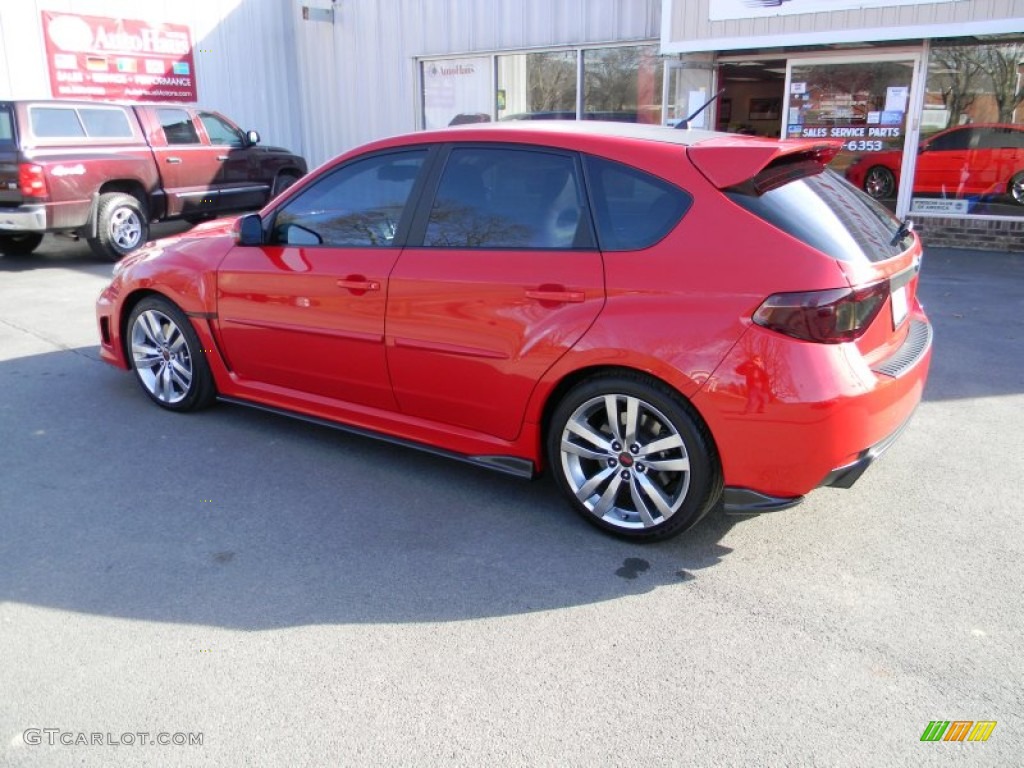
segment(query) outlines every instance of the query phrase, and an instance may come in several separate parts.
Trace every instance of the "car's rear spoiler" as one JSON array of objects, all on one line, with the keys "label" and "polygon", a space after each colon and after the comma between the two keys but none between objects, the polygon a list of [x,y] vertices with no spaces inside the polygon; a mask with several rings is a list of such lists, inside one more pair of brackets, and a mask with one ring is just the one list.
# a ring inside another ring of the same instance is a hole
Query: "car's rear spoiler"
[{"label": "car's rear spoiler", "polygon": [[842,140],[809,140],[795,139],[758,141],[747,136],[731,137],[717,137],[688,147],[687,152],[694,165],[715,187],[722,189],[734,186],[752,179],[768,167],[781,161],[786,162],[812,161],[826,166],[843,146]]}]

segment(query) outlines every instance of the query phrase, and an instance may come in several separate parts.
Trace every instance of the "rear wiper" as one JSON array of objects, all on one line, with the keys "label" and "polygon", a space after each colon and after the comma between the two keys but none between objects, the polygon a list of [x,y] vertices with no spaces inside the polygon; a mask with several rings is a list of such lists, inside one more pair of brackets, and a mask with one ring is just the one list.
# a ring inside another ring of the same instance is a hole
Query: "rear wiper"
[{"label": "rear wiper", "polygon": [[909,218],[905,218],[900,222],[900,226],[890,241],[889,245],[896,245],[901,240],[912,232],[914,226],[913,221]]}]

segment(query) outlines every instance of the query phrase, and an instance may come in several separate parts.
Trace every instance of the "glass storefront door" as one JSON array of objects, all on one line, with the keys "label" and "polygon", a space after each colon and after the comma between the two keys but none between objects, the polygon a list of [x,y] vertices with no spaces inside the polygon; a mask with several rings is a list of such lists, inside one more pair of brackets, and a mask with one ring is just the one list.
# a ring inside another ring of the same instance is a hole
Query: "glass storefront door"
[{"label": "glass storefront door", "polygon": [[912,166],[919,127],[916,115],[920,114],[919,73],[921,56],[915,52],[839,58],[792,59],[788,61],[782,125],[784,136],[792,138],[826,138],[843,140],[843,147],[830,166],[903,217],[909,208],[909,180],[902,179],[901,168]]}]

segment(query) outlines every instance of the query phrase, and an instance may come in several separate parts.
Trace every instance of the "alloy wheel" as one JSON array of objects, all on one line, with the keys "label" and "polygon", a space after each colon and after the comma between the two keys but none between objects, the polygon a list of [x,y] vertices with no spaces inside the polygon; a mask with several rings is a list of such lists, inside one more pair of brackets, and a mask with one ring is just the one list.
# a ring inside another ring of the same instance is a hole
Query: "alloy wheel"
[{"label": "alloy wheel", "polygon": [[141,382],[150,394],[160,402],[172,405],[181,402],[189,394],[193,379],[193,360],[184,334],[170,317],[156,309],[149,309],[137,315],[131,330],[131,350],[135,368]]},{"label": "alloy wheel", "polygon": [[669,418],[651,404],[636,396],[620,394],[606,394],[586,401],[575,410],[565,424],[560,441],[561,466],[571,490],[582,505],[593,515],[611,526],[626,529],[646,529],[664,523],[681,508],[690,486],[690,460],[684,440]]}]

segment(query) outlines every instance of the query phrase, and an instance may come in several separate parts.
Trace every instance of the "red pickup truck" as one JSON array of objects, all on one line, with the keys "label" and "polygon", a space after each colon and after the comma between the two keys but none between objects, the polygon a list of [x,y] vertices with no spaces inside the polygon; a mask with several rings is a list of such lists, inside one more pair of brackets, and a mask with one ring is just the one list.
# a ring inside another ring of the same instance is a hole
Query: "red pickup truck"
[{"label": "red pickup truck", "polygon": [[180,218],[193,221],[238,211],[257,209],[308,171],[305,159],[282,148],[261,146],[256,131],[244,132],[222,114],[188,105],[166,104],[131,104],[43,100],[35,101],[0,101],[0,254],[31,254],[46,232],[57,232],[86,238],[95,254],[115,261],[147,242],[150,221]]}]

